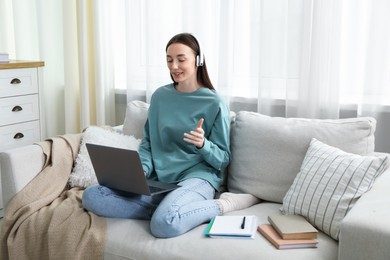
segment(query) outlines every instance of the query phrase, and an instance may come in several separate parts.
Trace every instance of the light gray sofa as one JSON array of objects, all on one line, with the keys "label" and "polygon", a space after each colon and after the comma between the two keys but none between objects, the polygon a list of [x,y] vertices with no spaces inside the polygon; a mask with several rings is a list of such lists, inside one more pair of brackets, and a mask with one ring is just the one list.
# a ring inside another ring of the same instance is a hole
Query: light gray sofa
[{"label": "light gray sofa", "polygon": [[[359,259],[389,259],[390,255],[390,170],[386,170],[375,182],[371,189],[360,198],[341,222],[339,240],[335,240],[323,232],[319,232],[319,243],[317,249],[304,249],[278,250],[258,232],[255,239],[225,239],[207,238],[203,235],[206,228],[206,223],[181,236],[169,239],[156,239],[149,233],[149,221],[116,219],[107,219],[108,227],[105,248],[105,259],[285,259],[340,259],[344,260]],[[365,155],[373,153],[374,145],[375,120],[371,118],[343,119],[339,120],[320,120],[273,118],[255,113],[242,111],[232,115],[231,143],[232,161],[226,172],[224,188],[234,192],[243,192],[250,193],[262,199],[261,203],[240,211],[229,213],[229,215],[258,215],[259,224],[268,223],[267,218],[269,214],[279,214],[285,196],[300,169],[310,142],[313,137],[329,145],[337,147],[347,152]],[[7,151],[1,154],[2,191],[5,204],[33,178],[42,169],[43,155],[40,147],[36,145],[27,146]],[[140,138],[142,134],[142,127],[146,117],[148,105],[142,102],[130,102],[128,106],[122,132]]]}]

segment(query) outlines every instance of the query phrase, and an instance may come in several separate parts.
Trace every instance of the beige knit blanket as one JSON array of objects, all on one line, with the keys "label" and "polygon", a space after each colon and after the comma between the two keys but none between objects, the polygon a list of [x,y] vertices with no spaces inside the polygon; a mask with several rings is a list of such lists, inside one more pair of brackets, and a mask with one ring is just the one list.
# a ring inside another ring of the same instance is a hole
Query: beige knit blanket
[{"label": "beige knit blanket", "polygon": [[76,134],[51,138],[46,141],[39,143],[45,155],[45,163],[42,171],[11,200],[6,209],[1,234],[1,259],[15,259],[19,260],[30,259],[103,259],[104,244],[106,229],[106,223],[104,219],[82,209],[81,200],[83,190],[77,188],[69,189],[67,182],[79,149],[81,134]]}]

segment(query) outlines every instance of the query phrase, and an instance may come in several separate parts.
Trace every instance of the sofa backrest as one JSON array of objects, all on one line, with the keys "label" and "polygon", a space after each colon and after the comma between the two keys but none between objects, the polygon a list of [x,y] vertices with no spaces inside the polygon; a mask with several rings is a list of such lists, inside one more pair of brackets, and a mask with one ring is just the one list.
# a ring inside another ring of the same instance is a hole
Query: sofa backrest
[{"label": "sofa backrest", "polygon": [[[370,117],[330,120],[271,117],[252,112],[242,111],[236,114],[232,111],[231,116],[232,127],[231,132],[231,147],[232,159],[225,178],[222,189],[240,193],[250,193],[261,199],[281,203],[299,170],[312,138],[315,138],[325,143],[339,148],[347,152],[364,155],[374,152],[374,135],[376,124],[376,120]],[[132,135],[139,139],[143,137],[143,128],[146,121],[149,105],[141,101],[132,101],[127,104],[126,115],[123,126],[123,134]]]},{"label": "sofa backrest", "polygon": [[283,198],[300,169],[303,160],[312,138],[315,138],[325,143],[339,148],[347,152],[363,155],[371,154],[374,150],[374,135],[376,124],[375,118],[358,118],[330,120],[271,117],[252,112],[241,111],[237,113],[234,126],[231,130],[231,142],[232,160],[228,169],[227,187],[229,191],[240,193],[250,193],[264,200],[282,203]]}]

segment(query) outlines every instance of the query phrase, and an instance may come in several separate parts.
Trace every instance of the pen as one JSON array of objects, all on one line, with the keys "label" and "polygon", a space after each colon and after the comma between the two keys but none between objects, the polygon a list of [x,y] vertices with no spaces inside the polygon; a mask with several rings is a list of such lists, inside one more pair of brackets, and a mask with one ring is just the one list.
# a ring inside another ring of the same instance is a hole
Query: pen
[{"label": "pen", "polygon": [[244,215],[241,226],[241,229],[244,229],[245,228],[245,224],[246,218]]}]

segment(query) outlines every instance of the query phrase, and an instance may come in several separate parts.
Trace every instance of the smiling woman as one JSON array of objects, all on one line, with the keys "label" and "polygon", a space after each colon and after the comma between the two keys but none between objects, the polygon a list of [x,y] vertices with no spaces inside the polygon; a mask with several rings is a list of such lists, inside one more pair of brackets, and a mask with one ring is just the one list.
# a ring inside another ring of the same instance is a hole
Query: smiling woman
[{"label": "smiling woman", "polygon": [[176,87],[176,89],[182,92],[193,92],[201,87],[198,81],[196,76],[197,72],[197,68],[195,64],[195,57],[194,53],[191,48],[183,44],[177,43],[172,43],[167,49],[167,64],[172,78]]},{"label": "smiling woman", "polygon": [[[172,80],[174,81],[174,85],[177,86],[179,82],[188,81],[181,85],[187,85],[198,88],[204,86],[214,91],[214,88],[209,77],[205,59],[198,40],[192,35],[188,33],[183,33],[175,36],[169,41],[166,48],[167,58],[167,64],[170,71]],[[189,90],[182,89],[187,92]],[[189,83],[188,80],[192,80]]]},{"label": "smiling woman", "polygon": [[[150,180],[157,180],[161,182],[178,184],[180,187],[170,192],[154,196],[141,196],[131,193],[124,194],[118,191],[101,185],[89,186],[83,193],[83,207],[87,210],[104,217],[150,220],[150,231],[156,238],[168,238],[181,235],[202,224],[211,220],[214,216],[255,205],[259,200],[251,194],[235,194],[227,192],[218,199],[214,199],[215,193],[219,188],[222,182],[222,172],[230,162],[230,113],[227,105],[212,87],[205,86],[203,76],[208,75],[203,56],[201,63],[199,57],[199,45],[195,37],[187,33],[182,33],[174,36],[168,43],[166,48],[167,64],[174,83],[162,86],[153,93],[144,129],[144,135],[140,144],[139,153],[145,175]],[[201,69],[204,73],[196,73]]]}]

